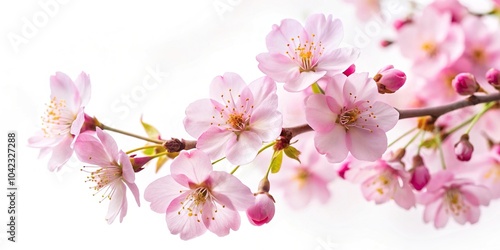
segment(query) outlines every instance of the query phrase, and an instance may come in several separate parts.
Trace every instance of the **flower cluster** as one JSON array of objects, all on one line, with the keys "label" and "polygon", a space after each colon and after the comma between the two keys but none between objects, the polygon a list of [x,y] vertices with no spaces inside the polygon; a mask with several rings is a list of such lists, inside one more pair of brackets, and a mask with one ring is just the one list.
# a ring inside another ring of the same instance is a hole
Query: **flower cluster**
[{"label": "flower cluster", "polygon": [[[395,21],[396,37],[382,43],[385,47],[398,46],[403,56],[411,61],[412,69],[406,73],[390,64],[370,73],[357,71],[355,64],[361,52],[358,48],[340,47],[343,39],[343,23],[331,15],[313,14],[302,23],[293,19],[283,19],[279,25],[273,25],[266,38],[267,51],[255,56],[263,75],[247,84],[238,73],[227,72],[214,78],[208,88],[208,97],[193,102],[186,107],[183,126],[192,139],[165,139],[157,128],[141,120],[146,136],[110,127],[83,111],[90,98],[90,81],[87,74],[81,73],[74,81],[60,71],[50,78],[51,97],[42,121],[41,131],[29,139],[29,145],[40,149],[40,155],[52,153],[48,166],[50,171],[59,171],[74,153],[86,165],[81,168],[100,201],[110,200],[106,221],[111,224],[119,214],[121,223],[128,212],[127,192],[131,192],[138,206],[142,196],[153,211],[165,215],[168,231],[184,240],[195,238],[209,231],[222,237],[240,228],[242,211],[253,226],[262,226],[271,222],[276,212],[275,206],[284,203],[295,209],[301,209],[315,202],[326,204],[331,197],[331,182],[342,180],[358,184],[365,199],[380,204],[391,202],[406,210],[424,206],[423,222],[432,222],[436,228],[444,227],[451,216],[458,224],[475,223],[480,219],[480,206],[487,206],[492,199],[500,198],[500,143],[491,138],[498,138],[498,109],[500,97],[500,32],[490,29],[484,17],[472,14],[456,0],[437,0],[418,12],[413,8],[406,18]],[[255,165],[255,171],[265,172],[253,192],[237,171],[242,165]],[[145,187],[138,187],[134,181],[155,162],[155,171],[160,174],[163,167],[168,165],[169,173],[158,178]],[[381,1],[351,1],[357,5],[364,20],[380,12]],[[125,151],[107,131],[146,141]],[[409,73],[415,95],[403,95],[402,101],[410,109],[396,108],[391,98],[404,90]],[[293,107],[293,114],[279,104],[283,99]],[[290,114],[301,123],[296,126],[288,126]],[[219,164],[223,160],[234,169],[228,173]],[[418,118],[412,123],[398,124],[399,119]],[[395,127],[409,131],[395,136]],[[278,96],[278,88],[284,88],[283,96]]]}]

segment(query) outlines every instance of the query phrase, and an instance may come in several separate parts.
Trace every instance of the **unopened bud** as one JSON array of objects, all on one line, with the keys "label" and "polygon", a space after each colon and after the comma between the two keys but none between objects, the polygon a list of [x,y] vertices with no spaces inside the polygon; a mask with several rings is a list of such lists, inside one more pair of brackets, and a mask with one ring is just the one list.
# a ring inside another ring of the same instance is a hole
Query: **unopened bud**
[{"label": "unopened bud", "polygon": [[480,87],[475,78],[473,74],[467,73],[461,73],[457,75],[456,75],[454,79],[452,81],[452,85],[455,91],[460,95],[472,95],[476,92],[480,90]]},{"label": "unopened bud", "polygon": [[131,164],[134,170],[134,172],[138,172],[144,169],[143,166],[151,160],[154,158],[150,156],[139,157],[131,156],[130,159]]},{"label": "unopened bud", "polygon": [[353,63],[352,65],[343,72],[344,75],[349,76],[354,73],[355,73],[356,67]]},{"label": "unopened bud", "polygon": [[381,40],[380,42],[380,46],[384,48],[385,48],[393,44],[395,42],[388,40]]},{"label": "unopened bud", "polygon": [[474,148],[472,144],[469,142],[469,138],[468,134],[463,134],[461,137],[459,142],[455,144],[455,153],[456,155],[458,160],[463,161],[468,161],[471,159]]},{"label": "unopened bud", "polygon": [[372,79],[377,83],[378,88],[378,92],[381,94],[389,93],[393,93],[403,86],[406,80],[406,76],[405,73],[399,70],[395,69],[392,65],[388,65],[381,69]]},{"label": "unopened bud", "polygon": [[422,157],[419,155],[417,155],[413,157],[413,166],[411,172],[411,177],[410,182],[413,187],[418,191],[422,190],[428,183],[431,177],[428,169],[424,164]]},{"label": "unopened bud", "polygon": [[408,18],[406,19],[398,19],[394,21],[393,26],[398,32],[404,25],[408,24],[412,22],[412,20]]},{"label": "unopened bud", "polygon": [[494,68],[490,68],[486,73],[486,78],[487,82],[498,90],[500,90],[500,71]]}]

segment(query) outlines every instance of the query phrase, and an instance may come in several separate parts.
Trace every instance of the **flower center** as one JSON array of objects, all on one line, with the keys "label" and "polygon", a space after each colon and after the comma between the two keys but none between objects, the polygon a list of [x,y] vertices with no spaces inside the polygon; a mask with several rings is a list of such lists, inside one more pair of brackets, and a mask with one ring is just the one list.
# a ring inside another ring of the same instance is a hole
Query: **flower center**
[{"label": "flower center", "polygon": [[484,64],[486,60],[486,54],[483,49],[479,48],[477,48],[472,50],[472,57],[474,61],[480,64]]},{"label": "flower center", "polygon": [[496,163],[498,164],[495,164],[482,176],[486,179],[492,179],[492,181],[496,182],[500,181],[500,164]]},{"label": "flower center", "polygon": [[469,208],[464,202],[461,194],[460,191],[455,188],[451,188],[446,191],[445,198],[449,207],[445,211],[450,212],[457,216],[463,213],[461,212],[466,213]]},{"label": "flower center", "polygon": [[66,100],[59,100],[55,97],[53,97],[48,105],[44,116],[42,116],[42,130],[45,137],[52,137],[66,134],[70,132],[71,125],[76,117],[70,111],[66,106]]},{"label": "flower center", "polygon": [[[111,200],[113,193],[114,195],[115,188],[112,183],[122,177],[122,167],[117,165],[105,166],[106,167],[92,166],[85,166],[80,170],[90,173],[85,182],[92,182],[96,184],[92,187],[88,188],[95,190],[94,196],[102,191],[102,199],[100,202],[107,198],[107,199]],[[89,171],[83,170],[86,168],[99,168],[94,171]]]},{"label": "flower center", "polygon": [[324,48],[321,41],[317,42],[314,41],[316,36],[315,34],[311,34],[311,41],[304,39],[301,40],[300,36],[290,38],[291,43],[287,43],[288,51],[284,52],[294,61],[298,63],[300,67],[299,72],[306,72],[315,71],[315,67],[319,57],[323,54]]},{"label": "flower center", "polygon": [[342,113],[337,119],[337,123],[346,127],[347,130],[349,128],[347,127],[355,123],[358,119],[359,114],[361,113],[358,108],[358,107],[355,108],[351,110],[348,110]]},{"label": "flower center", "polygon": [[[212,207],[214,210],[212,214],[210,214],[211,211],[208,212],[206,218],[207,220],[212,219],[210,220],[215,220],[215,214],[218,212],[216,199],[212,195],[210,189],[204,186],[200,186],[194,185],[192,190],[189,190],[190,194],[186,196],[186,198],[179,203],[182,205],[181,209],[176,213],[179,215],[186,215],[189,217],[196,218],[197,222],[201,222],[202,217],[203,213],[203,208],[206,202],[212,203]],[[225,204],[220,207],[225,208]],[[186,191],[179,190],[181,193]]]},{"label": "flower center", "polygon": [[421,49],[427,53],[429,57],[434,57],[437,53],[437,47],[435,43],[431,42],[426,42],[422,44]]},{"label": "flower center", "polygon": [[307,182],[310,176],[310,172],[303,168],[299,168],[298,170],[297,168],[297,172],[294,178],[298,183],[300,188],[304,186]]},{"label": "flower center", "polygon": [[245,129],[246,122],[244,118],[244,115],[240,113],[233,113],[229,115],[228,124],[233,128],[236,130],[240,131]]}]

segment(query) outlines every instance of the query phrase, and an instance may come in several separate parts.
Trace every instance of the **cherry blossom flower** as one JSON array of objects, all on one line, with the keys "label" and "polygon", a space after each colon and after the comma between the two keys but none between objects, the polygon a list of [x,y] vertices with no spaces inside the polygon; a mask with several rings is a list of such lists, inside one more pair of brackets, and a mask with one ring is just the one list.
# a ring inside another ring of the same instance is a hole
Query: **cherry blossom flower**
[{"label": "cherry blossom flower", "polygon": [[451,21],[454,22],[460,22],[467,16],[469,16],[469,12],[466,7],[461,4],[458,0],[435,0],[430,4],[429,3],[428,8],[432,8],[438,12],[443,14],[444,13],[451,13]]},{"label": "cherry blossom flower", "polygon": [[465,46],[464,57],[471,62],[472,68],[471,73],[475,75],[479,79],[477,80],[483,82],[485,73],[491,68],[500,68],[500,34],[498,30],[492,29],[486,25],[485,21],[478,17],[470,15],[462,21],[461,25],[466,35],[467,34],[474,34],[465,36]]},{"label": "cherry blossom flower", "polygon": [[209,157],[201,150],[183,151],[171,162],[171,174],[154,181],[146,188],[144,196],[147,201],[151,202],[151,210],[160,213],[166,213],[167,226],[172,234],[180,234],[180,239],[187,240],[202,235],[207,229],[219,236],[226,236],[231,230],[238,230],[240,225],[240,216],[238,211],[244,211],[254,204],[254,196],[251,191],[234,176],[222,171],[214,171]]},{"label": "cherry blossom flower", "polygon": [[90,98],[90,80],[87,74],[82,72],[75,81],[71,80],[67,75],[61,72],[58,72],[50,78],[51,100],[43,117],[42,115],[42,129],[34,136],[28,139],[29,147],[40,148],[40,157],[50,153],[51,157],[48,163],[48,167],[50,171],[57,171],[67,162],[73,153],[73,146],[74,138],[79,135],[85,119],[84,108]]},{"label": "cherry blossom flower", "polygon": [[490,189],[493,198],[500,198],[500,145],[495,145],[487,152],[483,154],[473,163],[474,169],[476,171],[479,173],[478,181]]},{"label": "cherry blossom flower", "polygon": [[426,206],[424,212],[424,222],[428,223],[433,220],[435,228],[441,228],[446,225],[450,216],[458,223],[463,225],[467,222],[474,224],[479,220],[480,212],[479,205],[488,206],[491,196],[490,191],[485,186],[473,184],[472,180],[455,178],[454,172],[448,170],[436,173],[432,176],[430,181],[426,187],[426,191],[417,195],[417,202]]},{"label": "cherry blossom flower", "polygon": [[439,71],[455,62],[462,54],[464,50],[464,35],[463,31],[459,25],[451,22],[451,15],[449,12],[441,13],[432,8],[426,8],[421,15],[414,18],[412,23],[408,23],[401,28],[398,34],[398,43],[400,47],[402,55],[413,60],[413,64],[412,68],[415,73],[425,76],[429,78],[437,74]]},{"label": "cherry blossom flower", "polygon": [[325,88],[325,95],[320,94],[312,95],[306,100],[306,120],[315,132],[315,146],[319,153],[325,154],[330,162],[340,162],[345,159],[349,151],[357,159],[361,160],[374,161],[380,158],[387,148],[387,137],[385,133],[397,123],[399,116],[398,112],[387,104],[375,100],[378,93],[376,83],[365,73],[354,73],[348,77],[341,75],[334,76]]},{"label": "cherry blossom flower", "polygon": [[404,170],[404,166],[399,162],[396,161],[392,162],[380,159],[366,166],[359,166],[365,163],[358,163],[349,170],[346,173],[346,179],[361,184],[361,188],[364,198],[370,201],[372,200],[377,204],[382,204],[394,199],[396,204],[405,209],[409,209],[415,206],[415,195],[410,184],[411,174]]},{"label": "cherry blossom flower", "polygon": [[336,175],[332,164],[328,162],[319,154],[314,149],[310,149],[305,142],[310,142],[313,140],[306,137],[308,135],[302,135],[296,139],[299,139],[297,148],[301,150],[300,163],[287,157],[284,158],[280,172],[273,176],[272,182],[274,187],[282,192],[284,201],[293,209],[303,209],[315,200],[322,204],[327,203],[331,196],[331,192],[327,186],[335,179]]},{"label": "cherry blossom flower", "polygon": [[[101,198],[110,200],[106,221],[111,224],[120,213],[120,223],[127,214],[127,206],[126,187],[128,187],[134,196],[139,207],[140,205],[139,191],[135,181],[135,174],[129,156],[119,149],[115,141],[110,135],[98,128],[97,127],[94,137],[94,132],[86,132],[79,135],[75,142],[75,152],[80,161],[97,166],[85,166],[83,170],[91,174],[86,181],[96,183],[93,187],[97,194],[102,193]],[[96,169],[92,171],[86,170],[90,168]]]},{"label": "cherry blossom flower", "polygon": [[284,82],[284,88],[288,91],[295,92],[304,90],[324,76],[331,76],[342,73],[352,65],[359,55],[359,50],[354,48],[337,48],[343,38],[343,29],[341,21],[337,19],[333,19],[330,14],[327,18],[322,14],[316,14],[308,17],[303,27],[297,20],[289,19],[284,19],[279,26],[274,24],[271,32],[267,35],[266,41],[269,52],[260,54],[257,57],[259,69],[277,82]]},{"label": "cherry blossom flower", "polygon": [[275,82],[268,77],[259,78],[247,86],[240,76],[234,73],[226,73],[222,76],[216,77],[212,82],[210,89],[210,99],[202,99],[190,104],[186,110],[186,116],[184,123],[186,131],[192,136],[198,139],[197,148],[203,150],[213,159],[219,159],[224,155],[231,164],[240,165],[251,162],[255,157],[263,142],[272,141],[280,135],[282,128],[282,114],[277,111],[278,101]]}]

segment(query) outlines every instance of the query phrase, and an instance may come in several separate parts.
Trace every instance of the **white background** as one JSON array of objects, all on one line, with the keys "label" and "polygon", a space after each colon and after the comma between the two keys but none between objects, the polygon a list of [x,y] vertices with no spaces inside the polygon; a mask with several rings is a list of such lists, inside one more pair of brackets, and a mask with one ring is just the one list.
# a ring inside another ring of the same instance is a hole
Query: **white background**
[{"label": "white background", "polygon": [[[392,202],[378,206],[364,201],[358,187],[337,179],[331,186],[333,197],[324,207],[315,203],[301,211],[290,210],[285,203],[278,202],[276,215],[271,223],[261,227],[251,226],[243,213],[241,229],[223,238],[208,233],[187,243],[169,233],[163,215],[154,213],[142,196],[140,209],[129,201],[129,212],[123,223],[106,224],[104,218],[108,203],[99,204],[86,184],[78,162],[72,159],[60,173],[49,172],[46,166],[47,158],[37,160],[38,150],[26,147],[27,140],[41,125],[40,119],[50,95],[49,76],[60,70],[74,79],[82,70],[90,74],[92,85],[92,99],[85,111],[116,127],[141,133],[140,116],[160,129],[165,137],[189,138],[182,126],[185,108],[190,102],[206,96],[212,78],[228,71],[237,72],[248,82],[263,75],[257,68],[256,54],[266,51],[265,37],[273,25],[285,18],[295,18],[302,22],[309,14],[323,12],[343,19],[346,32],[345,43],[362,47],[362,56],[357,64],[359,70],[374,72],[386,64],[396,64],[403,68],[409,65],[397,57],[397,51],[382,52],[375,48],[390,24],[378,19],[373,19],[370,25],[356,22],[353,8],[338,1],[316,0],[307,1],[289,0],[267,1],[263,0],[123,1],[90,1],[70,0],[58,2],[57,7],[48,12],[40,4],[49,0],[34,1],[1,1],[0,6],[0,82],[1,132],[5,140],[8,129],[18,131],[18,239],[16,244],[6,241],[7,202],[3,193],[0,200],[0,249],[103,249],[107,247],[134,249],[144,248],[153,249],[272,249],[500,249],[500,203],[494,202],[482,212],[480,223],[474,225],[458,226],[451,220],[445,229],[437,230],[431,225],[422,223],[422,208],[406,211],[399,208]],[[167,169],[156,175],[151,167],[136,177],[141,192],[153,180],[168,173]],[[37,29],[29,31],[22,44],[14,45],[8,39],[15,35],[21,36],[27,21]],[[142,142],[116,135],[116,141],[126,150],[139,146]],[[250,169],[238,174],[253,190],[256,183]],[[216,10],[214,4],[224,5],[229,8],[222,12]],[[0,187],[6,187],[6,177],[1,177]],[[6,152],[4,142],[0,152]],[[389,13],[389,18],[400,13]]]}]

